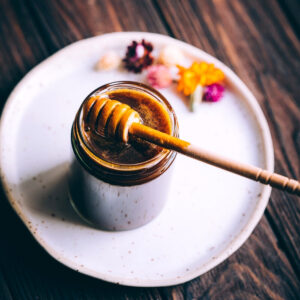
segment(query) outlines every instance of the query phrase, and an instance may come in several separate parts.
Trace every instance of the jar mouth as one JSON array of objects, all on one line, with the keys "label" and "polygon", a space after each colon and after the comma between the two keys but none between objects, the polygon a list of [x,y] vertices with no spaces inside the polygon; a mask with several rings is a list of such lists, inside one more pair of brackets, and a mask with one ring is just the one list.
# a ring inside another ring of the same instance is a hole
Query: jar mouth
[{"label": "jar mouth", "polygon": [[117,81],[106,84],[92,91],[85,99],[80,107],[73,125],[73,130],[77,136],[81,147],[85,153],[92,161],[105,168],[117,171],[138,171],[138,170],[151,168],[163,160],[172,157],[173,151],[166,149],[162,149],[161,151],[151,158],[142,162],[129,164],[109,162],[99,157],[88,144],[83,132],[83,124],[82,120],[83,112],[83,105],[90,97],[98,95],[104,95],[112,91],[125,89],[139,91],[147,94],[151,96],[161,104],[168,113],[172,125],[171,130],[171,135],[177,137],[179,136],[178,120],[172,107],[163,95],[158,92],[158,91],[147,85],[139,82],[129,81]]}]

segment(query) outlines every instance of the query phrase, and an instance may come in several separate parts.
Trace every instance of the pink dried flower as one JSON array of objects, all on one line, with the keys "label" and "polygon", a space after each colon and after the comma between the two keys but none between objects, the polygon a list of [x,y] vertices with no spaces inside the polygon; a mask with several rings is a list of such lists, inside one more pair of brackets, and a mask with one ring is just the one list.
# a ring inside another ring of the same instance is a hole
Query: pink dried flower
[{"label": "pink dried flower", "polygon": [[153,58],[151,53],[153,49],[152,43],[146,42],[143,38],[142,42],[137,43],[139,42],[133,41],[127,48],[127,50],[125,58],[123,60],[126,69],[135,73],[139,73],[144,69],[151,65],[153,62]]},{"label": "pink dried flower", "polygon": [[203,99],[205,101],[211,102],[215,102],[219,101],[222,97],[225,89],[222,85],[218,83],[214,83],[205,87],[205,89]]},{"label": "pink dried flower", "polygon": [[148,71],[147,78],[149,84],[155,88],[165,88],[171,85],[172,81],[172,77],[170,72],[168,68],[166,66],[162,65],[152,65],[154,66],[150,66],[147,70]]}]

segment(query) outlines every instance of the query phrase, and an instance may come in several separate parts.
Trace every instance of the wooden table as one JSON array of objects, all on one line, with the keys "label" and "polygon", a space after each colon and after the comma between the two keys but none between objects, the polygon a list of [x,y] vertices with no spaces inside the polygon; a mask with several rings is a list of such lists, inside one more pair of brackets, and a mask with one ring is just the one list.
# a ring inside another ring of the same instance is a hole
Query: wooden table
[{"label": "wooden table", "polygon": [[[300,47],[299,39],[300,27],[299,17],[300,5],[299,1],[263,0],[201,0],[197,1],[157,0],[103,0],[45,1],[23,0],[16,1],[0,0],[0,102],[2,108],[11,90],[28,71],[51,54],[77,40],[112,31],[151,31],[169,35],[192,44],[217,57],[235,71],[254,93],[264,112],[270,127],[275,149],[276,171],[290,177],[300,178]],[[299,198],[274,190],[264,216],[247,242],[230,258],[214,269],[200,277],[179,286],[160,288],[131,288],[113,285],[72,271],[54,260],[37,244],[10,207],[1,189],[0,215],[0,299],[191,299],[300,299],[299,273],[300,269]]]}]

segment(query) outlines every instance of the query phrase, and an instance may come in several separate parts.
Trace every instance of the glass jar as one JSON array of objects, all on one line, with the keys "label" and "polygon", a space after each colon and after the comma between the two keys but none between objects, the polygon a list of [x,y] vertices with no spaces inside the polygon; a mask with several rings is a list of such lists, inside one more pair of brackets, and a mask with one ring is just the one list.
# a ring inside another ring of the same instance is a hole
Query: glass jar
[{"label": "glass jar", "polygon": [[98,156],[90,146],[84,134],[83,117],[83,104],[92,96],[101,96],[117,90],[131,90],[146,94],[163,105],[169,116],[172,128],[170,133],[178,138],[178,124],[176,116],[170,104],[160,93],[150,87],[140,83],[127,81],[120,81],[107,84],[96,89],[86,98],[76,114],[71,133],[71,139],[73,151],[73,156],[70,168],[69,181],[69,192],[72,205],[79,215],[88,222],[101,229],[108,230],[127,230],[139,227],[153,220],[161,211],[167,199],[173,163],[177,153],[164,148],[153,157],[143,162],[132,164],[119,164],[108,161]]}]

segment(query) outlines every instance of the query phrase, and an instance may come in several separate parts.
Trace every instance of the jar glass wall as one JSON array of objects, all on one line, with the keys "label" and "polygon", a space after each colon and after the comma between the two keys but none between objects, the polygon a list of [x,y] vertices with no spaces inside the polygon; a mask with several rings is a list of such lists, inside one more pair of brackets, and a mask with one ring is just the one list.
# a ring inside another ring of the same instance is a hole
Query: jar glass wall
[{"label": "jar glass wall", "polygon": [[73,124],[71,136],[73,150],[74,154],[71,164],[69,178],[69,192],[72,205],[80,216],[90,223],[104,230],[126,230],[136,228],[149,222],[159,214],[167,200],[173,162],[176,156],[175,152],[163,148],[155,155],[147,160],[133,163],[117,163],[101,157],[91,146],[84,130],[83,109],[84,103],[93,96],[106,96],[117,92],[128,91],[147,96],[160,103],[167,113],[171,123],[171,135],[178,137],[178,125],[176,116],[172,108],[165,98],[155,90],[140,83],[123,81],[110,83],[95,90],[85,99],[76,116]]}]

